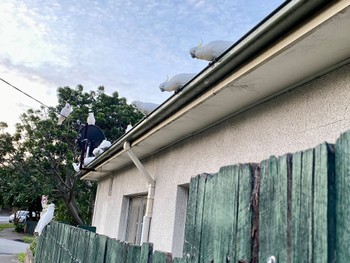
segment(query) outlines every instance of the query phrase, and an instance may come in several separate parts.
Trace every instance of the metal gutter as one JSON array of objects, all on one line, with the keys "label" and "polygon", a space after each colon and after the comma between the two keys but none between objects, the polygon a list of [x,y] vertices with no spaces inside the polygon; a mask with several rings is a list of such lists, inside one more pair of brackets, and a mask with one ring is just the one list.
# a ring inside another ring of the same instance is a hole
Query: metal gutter
[{"label": "metal gutter", "polygon": [[[215,64],[207,67],[182,88],[180,92],[172,96],[161,105],[154,111],[143,119],[128,133],[123,136],[106,151],[92,162],[89,167],[97,167],[106,163],[110,158],[125,152],[123,145],[125,141],[131,141],[131,146],[145,139],[149,133],[163,126],[162,122],[171,119],[181,111],[187,110],[195,105],[202,100],[201,96],[215,95],[227,82],[226,78],[231,75],[228,79],[232,79],[232,73],[235,72],[235,77],[244,69],[244,65],[248,64],[279,40],[289,34],[291,30],[296,28],[306,20],[313,16],[329,3],[339,4],[339,1],[315,0],[296,0],[294,1],[287,1],[274,12],[255,27],[244,36],[222,55]],[[76,176],[83,176],[82,179],[90,172],[84,171],[80,171]],[[214,86],[222,81],[218,87]],[[243,71],[248,72],[249,68]],[[268,59],[265,54],[264,59]]]}]

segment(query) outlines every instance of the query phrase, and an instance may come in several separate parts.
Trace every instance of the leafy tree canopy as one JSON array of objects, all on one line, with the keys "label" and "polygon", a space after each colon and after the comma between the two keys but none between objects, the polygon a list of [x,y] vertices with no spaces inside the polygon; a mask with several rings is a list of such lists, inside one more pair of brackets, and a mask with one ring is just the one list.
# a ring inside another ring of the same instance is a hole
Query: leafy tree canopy
[{"label": "leafy tree canopy", "polygon": [[[95,191],[95,185],[89,182],[82,181],[77,177],[72,165],[73,162],[79,162],[81,152],[77,144],[77,138],[79,130],[86,121],[89,110],[93,110],[96,121],[96,125],[101,128],[108,140],[113,142],[125,133],[126,126],[131,123],[133,125],[142,118],[142,114],[132,106],[128,104],[125,98],[121,98],[116,91],[111,95],[105,94],[103,85],[95,91],[85,92],[83,86],[79,85],[74,89],[67,87],[61,87],[57,89],[58,99],[58,106],[49,108],[42,107],[38,110],[30,109],[21,115],[21,123],[17,123],[15,135],[4,133],[0,135],[0,193],[8,193],[0,195],[0,202],[18,207],[22,207],[28,205],[43,194],[49,195],[50,200],[56,203],[57,214],[69,222],[77,224],[87,224],[90,220]],[[60,127],[57,123],[58,114],[67,102],[71,104],[73,111]]]}]

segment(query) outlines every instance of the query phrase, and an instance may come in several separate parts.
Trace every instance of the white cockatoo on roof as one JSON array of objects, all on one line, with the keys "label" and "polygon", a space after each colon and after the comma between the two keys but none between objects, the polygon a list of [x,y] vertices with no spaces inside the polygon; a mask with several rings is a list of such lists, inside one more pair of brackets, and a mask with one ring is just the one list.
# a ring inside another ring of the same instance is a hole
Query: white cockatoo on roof
[{"label": "white cockatoo on roof", "polygon": [[42,212],[40,219],[34,231],[34,235],[35,234],[40,236],[45,226],[51,222],[54,216],[55,205],[53,204],[49,204],[51,205],[48,205],[46,212]]},{"label": "white cockatoo on roof", "polygon": [[89,112],[88,114],[87,121],[88,125],[95,125],[95,120],[94,113],[93,112]]},{"label": "white cockatoo on roof", "polygon": [[74,172],[79,172],[80,170],[80,163],[72,163],[73,169],[76,171]]},{"label": "white cockatoo on roof", "polygon": [[136,101],[134,101],[130,104],[136,107],[142,114],[147,115],[156,109],[159,105],[159,104],[152,103],[148,102]]},{"label": "white cockatoo on roof", "polygon": [[217,40],[219,41],[213,41],[205,45],[202,45],[202,43],[195,47],[191,48],[189,52],[192,58],[196,58],[202,60],[206,60],[211,62],[215,62],[220,55],[224,53],[227,49],[233,45],[233,42],[227,41]]},{"label": "white cockatoo on roof", "polygon": [[104,139],[98,147],[99,148],[103,150],[104,150],[110,147],[111,146],[111,142],[105,139],[105,141]]},{"label": "white cockatoo on roof", "polygon": [[[111,142],[105,139],[105,140],[102,141],[99,146],[94,149],[93,152],[92,152],[95,157],[91,157],[93,158],[97,157],[103,153],[105,149],[106,150],[107,149],[111,146]],[[89,158],[91,158],[90,156]],[[85,165],[85,162],[84,163]]]},{"label": "white cockatoo on roof", "polygon": [[103,153],[104,151],[100,148],[98,147],[94,149],[93,152],[92,152],[95,157],[97,157]]},{"label": "white cockatoo on roof", "polygon": [[70,104],[68,102],[64,105],[66,106],[61,110],[60,114],[58,114],[58,120],[57,125],[61,125],[63,122],[70,114],[73,110]]},{"label": "white cockatoo on roof", "polygon": [[133,127],[131,124],[128,124],[126,129],[125,132],[126,133],[130,131]]},{"label": "white cockatoo on roof", "polygon": [[86,157],[84,158],[84,162],[83,163],[84,167],[88,166],[96,157],[94,156],[90,157]]},{"label": "white cockatoo on roof", "polygon": [[165,81],[166,82],[161,83],[159,87],[162,92],[165,91],[169,91],[169,92],[173,91],[177,92],[180,89],[192,79],[197,75],[194,73],[182,73],[177,75],[176,75],[170,79]]}]

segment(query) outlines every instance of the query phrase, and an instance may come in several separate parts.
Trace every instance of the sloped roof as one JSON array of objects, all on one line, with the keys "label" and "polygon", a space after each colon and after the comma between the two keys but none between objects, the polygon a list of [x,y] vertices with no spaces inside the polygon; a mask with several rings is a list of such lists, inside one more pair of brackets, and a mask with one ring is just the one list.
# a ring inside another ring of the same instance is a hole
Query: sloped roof
[{"label": "sloped roof", "polygon": [[193,79],[178,93],[172,96],[155,110],[141,121],[129,132],[120,138],[105,152],[97,158],[88,166],[96,171],[80,171],[83,180],[97,180],[132,163],[123,147],[124,142],[128,141],[136,155],[141,159],[151,155],[192,135],[206,129],[220,122],[279,94],[307,82],[349,62],[350,54],[350,36],[349,32],[350,24],[350,1],[331,1],[305,1],[288,1],[249,32],[222,55],[214,65],[207,67]]}]

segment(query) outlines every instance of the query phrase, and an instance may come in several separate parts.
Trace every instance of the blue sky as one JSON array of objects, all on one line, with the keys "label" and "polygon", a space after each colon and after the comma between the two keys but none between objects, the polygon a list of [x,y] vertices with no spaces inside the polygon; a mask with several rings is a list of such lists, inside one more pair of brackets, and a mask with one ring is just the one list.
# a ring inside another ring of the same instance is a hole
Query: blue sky
[{"label": "blue sky", "polygon": [[[60,86],[74,87],[78,84],[82,84],[86,90],[96,89],[100,85],[104,85],[108,94],[116,91],[130,103],[135,100],[157,103],[161,103],[173,94],[160,92],[158,85],[168,77],[181,73],[198,73],[207,66],[207,62],[191,58],[188,52],[190,48],[197,45],[202,39],[204,44],[214,40],[226,40],[235,42],[280,5],[283,1],[271,0],[267,1],[257,0],[190,0],[176,1],[158,0],[130,1],[108,0],[104,1],[60,0],[0,0],[0,33],[1,37],[0,60],[0,77],[47,104],[56,105],[56,89]],[[18,120],[18,116],[29,107],[38,108],[38,104],[1,82],[0,87],[4,95],[0,97],[0,121],[5,121],[12,127]]]}]

